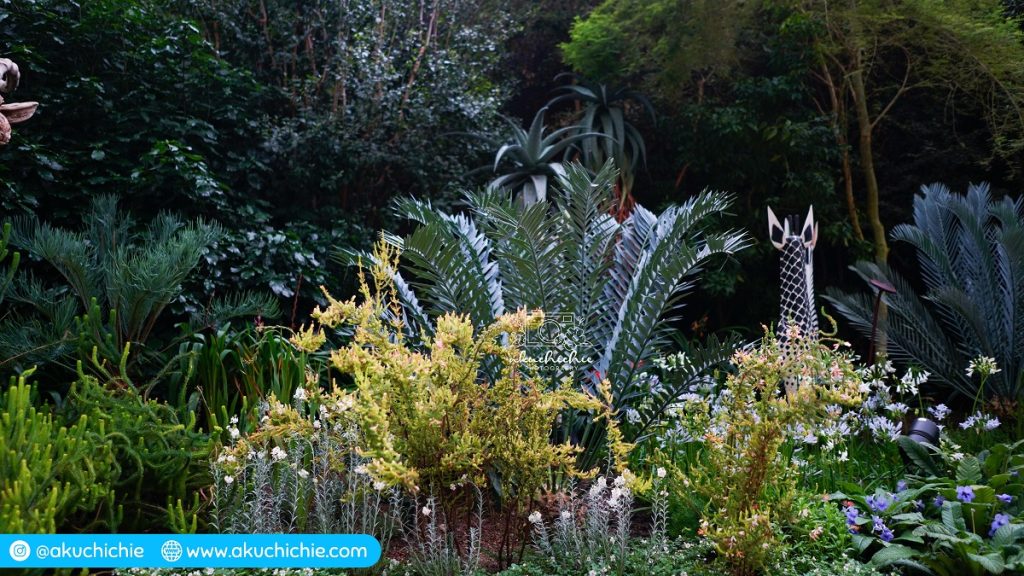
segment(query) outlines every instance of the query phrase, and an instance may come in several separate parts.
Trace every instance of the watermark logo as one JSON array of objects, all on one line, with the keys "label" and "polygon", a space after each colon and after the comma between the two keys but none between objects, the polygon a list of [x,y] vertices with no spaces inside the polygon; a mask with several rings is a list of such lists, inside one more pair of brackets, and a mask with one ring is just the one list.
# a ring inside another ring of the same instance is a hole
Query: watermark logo
[{"label": "watermark logo", "polygon": [[582,322],[572,314],[557,314],[546,316],[542,324],[536,329],[525,334],[522,341],[524,358],[532,358],[542,368],[558,370],[573,370],[583,361],[580,350],[588,350],[590,345]]},{"label": "watermark logo", "polygon": [[181,558],[183,550],[181,544],[175,540],[168,540],[161,546],[160,551],[161,555],[165,561],[172,563],[176,562]]},{"label": "watermark logo", "polygon": [[9,548],[10,557],[15,561],[20,562],[25,561],[30,556],[31,548],[27,542],[23,540],[17,540],[12,542]]}]

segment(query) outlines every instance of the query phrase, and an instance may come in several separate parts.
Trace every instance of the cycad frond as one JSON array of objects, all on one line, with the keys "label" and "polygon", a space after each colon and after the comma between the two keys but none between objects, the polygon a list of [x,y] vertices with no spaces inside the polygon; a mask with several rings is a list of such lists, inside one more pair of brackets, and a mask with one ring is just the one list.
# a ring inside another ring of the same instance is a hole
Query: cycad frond
[{"label": "cycad frond", "polygon": [[[895,281],[898,293],[883,299],[889,306],[889,321],[882,326],[894,356],[919,365],[932,372],[936,381],[967,397],[974,397],[978,385],[962,371],[974,357],[983,356],[994,357],[1002,371],[991,376],[986,385],[986,394],[1018,398],[1024,393],[1024,201],[992,200],[987,185],[972,185],[965,196],[952,193],[942,185],[929,185],[914,199],[914,222],[894,228],[892,238],[915,246],[927,292],[924,300],[919,299],[907,283],[890,271],[858,265],[857,269],[866,280],[880,273]],[[851,296],[832,293],[830,300],[860,328],[870,324],[870,311],[853,305]]]}]

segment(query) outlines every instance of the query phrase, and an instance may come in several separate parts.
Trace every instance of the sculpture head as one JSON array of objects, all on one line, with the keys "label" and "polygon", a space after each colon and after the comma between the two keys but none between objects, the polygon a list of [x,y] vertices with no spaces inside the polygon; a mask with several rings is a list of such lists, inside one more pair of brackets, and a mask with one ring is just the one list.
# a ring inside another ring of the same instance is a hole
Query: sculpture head
[{"label": "sculpture head", "polygon": [[[0,145],[8,144],[11,137],[11,125],[26,121],[32,116],[39,104],[35,102],[28,102],[5,104],[1,95],[0,97]],[[5,93],[13,92],[18,86],[20,79],[20,70],[14,62],[8,59],[0,58],[0,92]]]},{"label": "sculpture head", "polygon": [[780,263],[780,280],[781,300],[779,328],[783,333],[792,321],[804,335],[817,335],[817,317],[814,304],[813,271],[813,252],[818,236],[818,229],[813,216],[813,207],[810,207],[802,225],[796,215],[787,218],[781,223],[772,210],[768,208],[769,237],[773,245],[782,252]]},{"label": "sculpture head", "polygon": [[20,72],[18,66],[11,60],[4,58],[0,58],[0,92],[7,93],[13,92],[17,88],[20,78]]}]

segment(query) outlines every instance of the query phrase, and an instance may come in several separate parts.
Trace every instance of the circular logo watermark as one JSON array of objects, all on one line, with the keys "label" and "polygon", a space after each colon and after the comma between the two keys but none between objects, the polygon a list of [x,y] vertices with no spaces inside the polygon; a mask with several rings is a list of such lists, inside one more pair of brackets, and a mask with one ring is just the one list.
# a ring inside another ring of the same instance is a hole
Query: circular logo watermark
[{"label": "circular logo watermark", "polygon": [[31,548],[27,542],[23,540],[17,540],[11,543],[9,550],[10,557],[15,561],[20,562],[26,560],[30,556]]},{"label": "circular logo watermark", "polygon": [[166,562],[176,562],[182,557],[182,547],[180,543],[174,540],[167,540],[161,547],[161,555]]}]

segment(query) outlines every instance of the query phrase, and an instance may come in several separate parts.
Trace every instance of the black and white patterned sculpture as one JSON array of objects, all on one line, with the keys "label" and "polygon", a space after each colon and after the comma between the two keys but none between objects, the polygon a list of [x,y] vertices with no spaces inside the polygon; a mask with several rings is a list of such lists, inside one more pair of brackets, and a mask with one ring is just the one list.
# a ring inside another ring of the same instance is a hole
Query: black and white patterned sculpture
[{"label": "black and white patterned sculpture", "polygon": [[813,217],[813,207],[810,207],[802,227],[797,216],[790,216],[781,224],[772,210],[768,207],[769,236],[773,245],[781,252],[780,263],[780,314],[777,333],[781,340],[786,341],[792,328],[797,328],[801,337],[818,338],[818,321],[816,311],[813,278],[813,250],[816,243],[818,229]]}]

